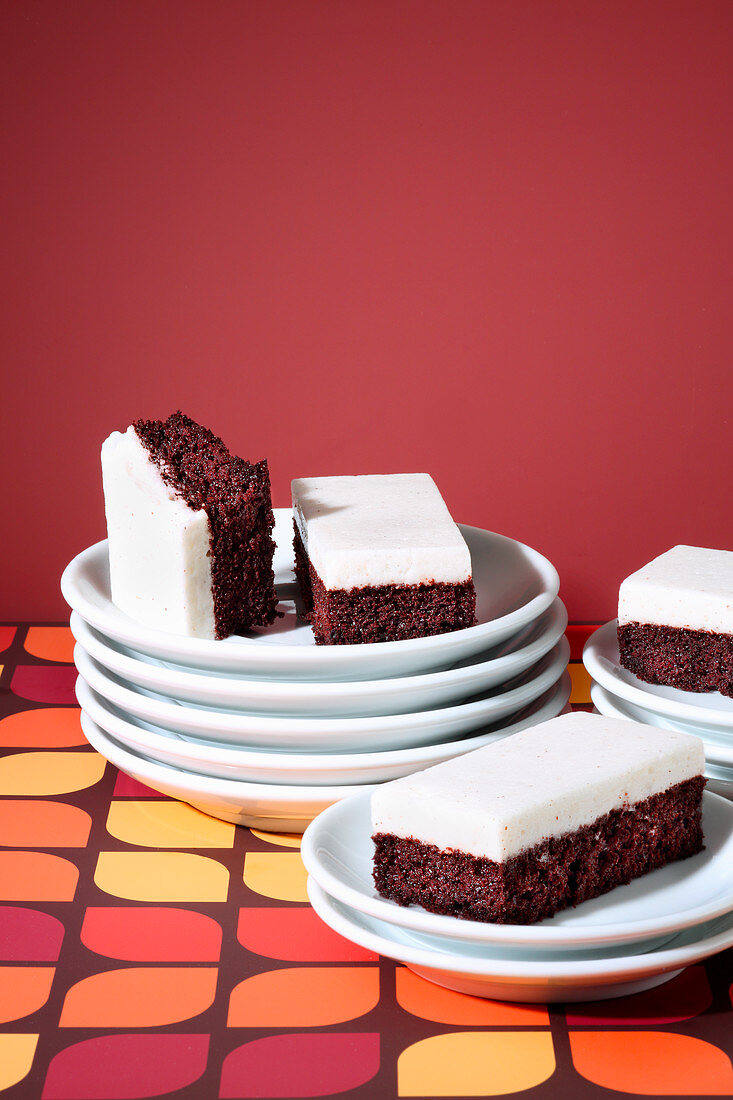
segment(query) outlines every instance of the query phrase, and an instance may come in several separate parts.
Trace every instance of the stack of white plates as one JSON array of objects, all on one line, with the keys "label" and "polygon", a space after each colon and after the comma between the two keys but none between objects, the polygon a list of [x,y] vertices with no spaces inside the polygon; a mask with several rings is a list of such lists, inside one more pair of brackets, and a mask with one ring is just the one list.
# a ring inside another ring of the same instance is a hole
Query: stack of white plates
[{"label": "stack of white plates", "polygon": [[377,895],[373,883],[369,794],[359,794],[327,809],[306,829],[301,854],[309,874],[308,889],[312,906],[327,925],[352,942],[404,963],[426,979],[465,993],[504,1000],[545,1002],[602,999],[636,993],[670,980],[684,968],[733,945],[733,803],[707,792],[703,802],[704,851],[693,857],[668,866],[533,926],[487,924],[429,913],[418,906],[402,907]]},{"label": "stack of white plates", "polygon": [[702,738],[705,750],[708,788],[733,799],[733,700],[717,692],[693,693],[666,686],[645,683],[620,665],[617,638],[617,621],[612,620],[589,637],[583,652],[584,665],[592,679],[591,698],[597,711],[607,716],[625,718],[649,725],[690,733]]},{"label": "stack of white plates", "polygon": [[263,828],[300,832],[320,810],[368,785],[395,778],[481,746],[561,713],[568,701],[566,610],[557,596],[560,581],[553,566],[537,552],[510,539],[474,528],[461,528],[471,551],[477,598],[477,624],[471,628],[434,637],[372,645],[316,646],[311,628],[296,616],[291,512],[276,511],[275,577],[282,615],[271,628],[217,641],[170,635],[135,623],[110,601],[107,542],[90,547],[71,562],[62,576],[62,592],[72,608],[71,627],[76,640],[77,690],[85,733],[94,747],[124,771],[157,790],[182,799],[217,817]]}]

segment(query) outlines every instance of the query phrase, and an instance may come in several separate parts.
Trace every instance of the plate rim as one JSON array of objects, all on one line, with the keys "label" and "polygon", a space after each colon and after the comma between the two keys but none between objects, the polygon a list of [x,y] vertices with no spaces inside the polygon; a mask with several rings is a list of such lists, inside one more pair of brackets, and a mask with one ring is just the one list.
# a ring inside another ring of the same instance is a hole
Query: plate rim
[{"label": "plate rim", "polygon": [[[322,920],[345,938],[404,963],[484,978],[513,979],[526,982],[549,979],[586,984],[606,978],[621,981],[626,978],[685,967],[721,951],[733,944],[733,913],[725,930],[712,933],[681,947],[666,948],[662,946],[640,954],[615,956],[604,959],[552,960],[519,960],[493,959],[475,955],[465,956],[449,951],[443,953],[426,948],[415,948],[392,941],[378,931],[363,930],[364,940],[372,939],[372,945],[355,939],[325,920],[320,910],[321,896],[332,913],[332,903],[351,911],[352,907],[333,897],[309,874],[307,888],[311,904]],[[362,915],[389,929],[388,923],[356,911],[357,916]],[[337,912],[337,917],[351,928],[348,916],[343,917]],[[387,953],[382,949],[385,944],[396,949]]]},{"label": "plate rim", "polygon": [[[547,690],[567,665],[569,657],[569,643],[564,633],[555,644],[536,664],[546,663],[536,675],[529,676],[535,671],[535,665],[517,675],[530,677],[507,691],[497,691],[491,698],[497,701],[496,710],[508,713],[527,704]],[[267,692],[256,693],[253,698],[247,699],[244,691],[233,701],[224,697],[226,693],[222,692],[193,700],[183,697],[180,701],[195,708],[201,706],[230,712],[255,713],[265,716],[280,717],[275,712],[265,710]],[[352,697],[345,692],[334,696],[329,693],[320,696],[319,703],[326,709],[320,714],[317,709],[310,711],[310,717],[318,718],[335,717],[356,717],[360,715],[339,714],[339,707],[355,708],[364,705],[365,700]],[[379,709],[390,706],[401,693],[400,688],[402,678],[397,678],[387,700],[377,693],[370,695],[366,704],[370,708],[377,707],[370,716],[379,717]],[[290,686],[307,690],[289,693],[286,702],[287,709],[281,712],[283,717],[298,717],[302,695],[308,694],[306,682],[296,681]],[[444,699],[444,703],[457,705],[461,698],[470,698],[481,692],[481,685],[469,681],[465,684],[447,684],[443,690],[463,691],[463,695]],[[165,694],[167,690],[175,692],[178,688],[151,687],[137,681],[131,681],[134,688],[149,689],[156,693]],[[77,642],[82,651],[115,675],[127,679],[126,675],[108,667],[96,656],[88,653],[82,643]],[[429,699],[424,710],[439,710],[439,700]],[[416,690],[429,691],[432,686],[442,687],[442,682],[437,685],[420,685]],[[408,712],[418,712],[422,709],[419,703],[407,708]],[[197,691],[195,684],[186,691]],[[357,681],[354,686],[369,682]],[[400,713],[393,710],[387,714]],[[170,698],[177,699],[173,693]]]},{"label": "plate rim", "polygon": [[[591,678],[614,694],[645,709],[653,709],[658,713],[683,721],[687,720],[733,731],[733,712],[726,713],[697,707],[693,702],[670,700],[645,690],[644,681],[638,680],[639,686],[629,684],[614,672],[623,667],[617,662],[613,662],[599,652],[599,647],[617,626],[618,620],[612,619],[595,630],[586,641],[583,650],[583,663]],[[613,674],[606,668],[604,662],[612,665]],[[654,706],[644,706],[652,698]],[[683,693],[693,696],[699,693]],[[615,692],[611,684],[617,686]]]},{"label": "plate rim", "polygon": [[[81,711],[81,723],[84,734],[92,747],[115,767],[126,774],[133,774],[124,766],[119,764],[98,747],[93,741],[97,741],[106,747],[111,741],[113,753],[123,759],[130,756],[134,770],[149,770],[155,777],[159,772],[163,773],[163,781],[167,779],[166,773],[171,773],[171,786],[180,785],[175,777],[187,776],[204,785],[204,789],[189,791],[193,797],[214,797],[236,799],[246,795],[286,806],[291,802],[304,803],[319,803],[334,796],[334,800],[358,793],[370,793],[374,784],[361,784],[307,785],[300,787],[290,784],[270,784],[206,776],[149,760],[119,744],[99,727],[89,715]],[[226,789],[219,792],[205,788],[225,785]],[[88,730],[92,726],[92,738],[89,737]],[[136,769],[138,759],[143,768]],[[188,801],[181,796],[177,796],[179,801]]]},{"label": "plate rim", "polygon": [[[712,730],[708,731],[690,724],[685,730],[692,736],[697,736],[702,740],[706,756],[706,761],[717,767],[729,767],[731,771],[731,780],[733,780],[733,737],[729,747],[719,742],[712,741],[705,737],[706,732],[714,735]],[[645,724],[640,718],[636,718],[625,713],[625,707],[633,707],[639,710],[650,710],[616,696],[613,692],[596,681],[592,681],[590,691],[592,703],[600,713],[604,713],[598,706],[597,702],[598,692],[602,693],[601,701],[612,709],[613,713],[610,717],[617,717],[624,720],[635,721]],[[716,759],[708,759],[708,752],[711,757],[719,750],[728,753],[728,764],[721,763]],[[651,713],[663,722],[668,716]],[[663,725],[658,725],[657,728],[668,729]],[[678,726],[683,725],[678,720]]]},{"label": "plate rim", "polygon": [[[487,646],[493,636],[508,637],[513,631],[537,617],[550,606],[559,593],[560,579],[556,567],[539,551],[508,536],[470,525],[458,524],[461,530],[504,541],[516,547],[529,558],[542,580],[543,588],[518,608],[495,619],[443,635],[379,643],[380,658],[407,652],[428,654],[446,647],[445,639],[457,636],[478,641],[485,636]],[[105,610],[100,611],[79,589],[80,573],[93,556],[106,553],[107,539],[103,539],[82,550],[66,565],[61,577],[61,590],[66,602],[96,629],[114,639],[135,648],[140,632],[151,634],[154,646],[180,652],[182,644],[191,653],[190,660],[203,662],[207,654],[224,654],[219,641],[208,639],[193,639],[143,626],[116,608],[107,595],[105,599],[115,617],[111,631]],[[263,667],[276,667],[286,661],[302,666],[305,672],[331,664],[340,667],[366,655],[364,651],[374,651],[374,645],[358,644],[339,646],[265,646],[255,638],[242,638],[235,654],[221,662],[232,667],[251,657]],[[293,513],[288,509],[274,509],[283,521]],[[116,622],[117,615],[123,618],[121,624]],[[483,645],[477,644],[474,650],[480,650]]]},{"label": "plate rim", "polygon": [[[245,746],[237,748],[193,742],[179,738],[172,732],[168,735],[140,728],[140,733],[146,737],[151,737],[153,746],[158,745],[161,739],[183,749],[195,749],[191,756],[191,762],[205,763],[206,756],[215,753],[215,760],[222,766],[238,766],[255,768],[260,760],[263,771],[273,770],[277,762],[282,764],[284,769],[302,768],[306,773],[330,767],[335,770],[353,763],[354,768],[365,768],[382,763],[386,766],[417,763],[417,767],[426,767],[452,757],[439,756],[438,750],[445,750],[455,746],[466,746],[456,756],[494,742],[491,738],[501,739],[537,723],[529,720],[535,717],[534,713],[506,727],[487,733],[409,748],[369,752],[329,753],[318,752],[304,753],[283,752],[270,753]],[[116,740],[120,740],[120,735],[103,725],[90,706],[90,694],[92,707],[103,712],[113,723],[128,727],[138,728],[126,718],[108,712],[108,701],[91,687],[80,673],[75,684],[78,704],[98,726]],[[558,705],[558,715],[566,704],[570,691],[570,677],[566,670],[549,690],[553,693],[540,710]],[[418,755],[431,750],[438,759],[414,760]],[[144,751],[128,744],[123,740],[122,745],[134,751]]]},{"label": "plate rim", "polygon": [[[464,678],[470,682],[482,670],[491,669],[502,674],[506,667],[508,680],[529,671],[561,642],[567,627],[567,609],[558,597],[546,612],[553,617],[539,636],[520,649],[483,661],[479,652],[469,666],[460,669],[450,668],[409,675],[361,680],[318,681],[282,680],[229,677],[191,668],[168,668],[164,665],[149,663],[119,652],[91,634],[94,628],[75,612],[70,616],[70,626],[75,639],[92,657],[115,674],[126,678],[135,674],[135,669],[140,665],[152,678],[169,679],[173,688],[193,684],[199,679],[212,690],[224,690],[224,686],[252,690],[255,694],[287,691],[288,696],[317,691],[334,698],[347,697],[351,694],[365,692],[376,695],[392,689],[417,690],[430,684],[459,684]],[[110,654],[119,667],[115,668],[95,651]],[[519,671],[512,669],[512,658],[515,664],[519,658]],[[547,645],[548,638],[554,638],[551,644]]]},{"label": "plate rim", "polygon": [[[726,913],[733,913],[733,882],[727,903],[685,910],[685,919],[676,917],[673,925],[658,917],[639,920],[626,927],[612,924],[598,924],[588,928],[534,925],[496,924],[466,921],[448,915],[432,914],[418,906],[400,907],[374,894],[368,895],[338,879],[321,861],[318,851],[319,832],[324,826],[323,818],[339,813],[358,812],[367,801],[367,794],[360,792],[343,800],[343,805],[329,807],[310,824],[303,837],[301,855],[307,871],[328,895],[358,912],[380,921],[427,934],[489,944],[519,944],[529,947],[559,946],[563,944],[607,945],[644,940],[669,932],[678,932],[702,922],[716,919]],[[713,792],[704,792],[703,799],[711,801],[730,816],[733,834],[733,803]]]}]

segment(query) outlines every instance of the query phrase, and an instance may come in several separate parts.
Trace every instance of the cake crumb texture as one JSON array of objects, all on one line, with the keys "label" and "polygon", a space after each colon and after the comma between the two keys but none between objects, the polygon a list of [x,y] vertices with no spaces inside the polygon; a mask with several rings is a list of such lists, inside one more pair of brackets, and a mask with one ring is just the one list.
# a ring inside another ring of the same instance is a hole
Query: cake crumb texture
[{"label": "cake crumb texture", "polygon": [[251,463],[231,454],[221,439],[178,410],[164,421],[136,420],[132,426],[158,467],[164,480],[174,488],[192,509],[206,511],[211,531],[211,572],[216,637],[221,637],[274,622],[277,601],[272,563],[275,546],[271,534],[274,524],[267,461]]}]

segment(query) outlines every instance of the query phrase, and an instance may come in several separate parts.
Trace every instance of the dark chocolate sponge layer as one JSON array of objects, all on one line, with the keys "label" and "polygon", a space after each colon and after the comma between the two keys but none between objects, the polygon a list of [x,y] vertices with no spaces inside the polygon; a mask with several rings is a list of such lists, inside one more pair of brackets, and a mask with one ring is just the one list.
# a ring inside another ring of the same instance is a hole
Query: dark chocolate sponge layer
[{"label": "dark chocolate sponge layer", "polygon": [[216,635],[220,638],[257,626],[264,626],[274,621],[277,601],[272,564],[275,545],[270,534],[274,525],[267,462],[250,463],[230,453],[222,440],[178,410],[164,421],[135,421],[132,427],[158,467],[164,480],[178,492],[193,510],[206,510],[211,533],[211,571]]},{"label": "dark chocolate sponge layer", "polygon": [[733,635],[644,623],[633,622],[617,626],[620,664],[645,682],[670,686],[693,692],[718,691],[727,696],[733,696]]},{"label": "dark chocolate sponge layer", "polygon": [[306,610],[306,618],[311,623],[317,645],[372,643],[422,637],[450,632],[475,625],[475,593],[472,581],[460,584],[445,584],[373,586],[348,590],[327,590],[309,560],[298,529],[294,522],[295,573]]},{"label": "dark chocolate sponge layer", "polygon": [[375,834],[374,879],[377,892],[401,905],[418,904],[430,911],[484,922],[526,924],[540,921],[558,911],[597,896],[671,862],[697,854],[703,846],[701,799],[706,780],[701,776],[687,780],[630,807],[612,811],[590,825],[546,841],[501,863],[391,834]]}]

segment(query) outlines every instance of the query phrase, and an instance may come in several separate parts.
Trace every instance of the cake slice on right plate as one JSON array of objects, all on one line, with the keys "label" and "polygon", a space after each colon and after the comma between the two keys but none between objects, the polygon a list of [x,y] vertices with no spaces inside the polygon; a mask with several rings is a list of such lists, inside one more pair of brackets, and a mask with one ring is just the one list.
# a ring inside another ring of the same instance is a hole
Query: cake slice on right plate
[{"label": "cake slice on right plate", "polygon": [[618,639],[620,664],[643,681],[695,692],[719,691],[733,697],[733,551],[678,545],[653,560],[624,580],[620,586],[618,614]]},{"label": "cake slice on right plate", "polygon": [[703,845],[701,801],[705,783],[703,742],[695,736],[580,712],[555,718],[481,749],[377,788],[371,796],[375,886],[379,894],[402,905],[417,904],[430,911],[484,922],[530,924],[597,896],[669,863],[698,853]]}]

